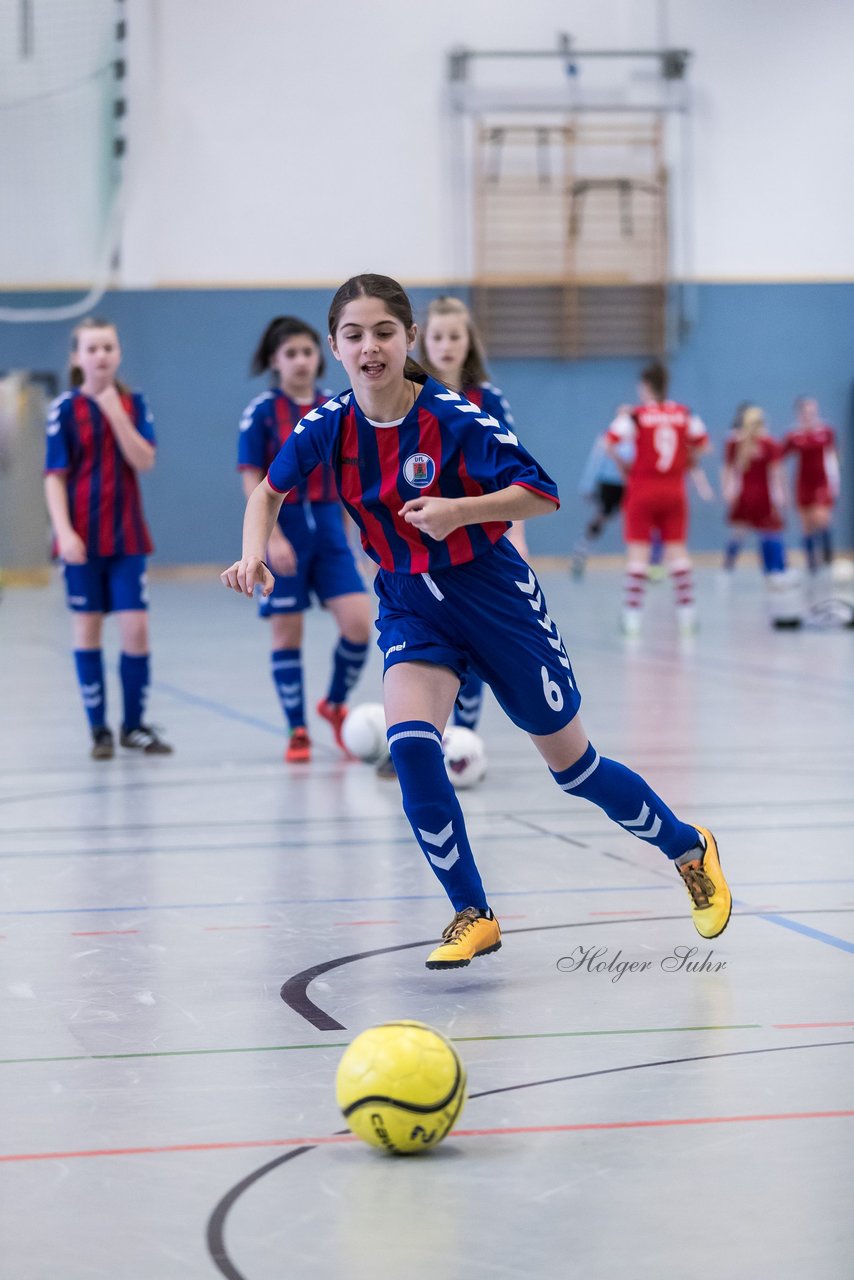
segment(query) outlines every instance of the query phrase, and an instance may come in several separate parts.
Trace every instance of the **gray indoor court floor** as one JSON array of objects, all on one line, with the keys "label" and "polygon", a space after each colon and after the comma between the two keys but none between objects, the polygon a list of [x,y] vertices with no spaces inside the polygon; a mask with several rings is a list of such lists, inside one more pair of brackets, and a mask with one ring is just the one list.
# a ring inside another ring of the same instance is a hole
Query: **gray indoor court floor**
[{"label": "gray indoor court floor", "polygon": [[[489,704],[481,727],[490,759],[486,781],[462,799],[491,900],[504,927],[504,949],[455,974],[430,973],[422,960],[451,913],[409,834],[396,787],[337,757],[322,726],[311,766],[285,767],[283,735],[266,668],[266,634],[252,607],[207,579],[153,583],[154,669],[150,716],[176,744],[175,757],[91,763],[68,650],[68,623],[60,587],[8,590],[0,604],[0,987],[0,1275],[5,1280],[151,1280],[335,1278],[576,1276],[625,1280],[851,1280],[854,1266],[854,632],[779,634],[766,629],[756,573],[746,566],[725,594],[710,571],[700,574],[702,629],[691,643],[676,640],[668,586],[650,588],[646,634],[629,645],[616,631],[620,574],[601,570],[579,585],[555,569],[541,576],[584,694],[583,717],[596,747],[641,769],[681,815],[715,830],[737,904],[727,933],[705,945],[690,925],[687,894],[662,856],[556,789],[530,744]],[[453,1037],[468,1069],[470,1096],[456,1131],[439,1150],[419,1159],[390,1158],[347,1137],[333,1097],[336,1064],[349,1038],[372,1023],[421,1018]],[[323,691],[333,630],[318,612],[309,619],[308,678],[311,705]],[[355,700],[378,700],[381,677],[376,653]],[[586,961],[649,962],[643,970],[599,972]],[[695,946],[693,972],[672,958]]]}]

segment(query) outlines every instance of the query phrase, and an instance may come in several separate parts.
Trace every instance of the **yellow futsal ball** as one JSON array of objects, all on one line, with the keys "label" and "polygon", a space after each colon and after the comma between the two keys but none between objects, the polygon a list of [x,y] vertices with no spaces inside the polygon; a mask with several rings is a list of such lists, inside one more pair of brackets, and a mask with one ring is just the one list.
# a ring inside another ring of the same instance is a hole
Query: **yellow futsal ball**
[{"label": "yellow futsal ball", "polygon": [[455,1049],[442,1034],[419,1021],[400,1021],[378,1025],[359,1034],[347,1048],[337,1068],[336,1099],[352,1132],[370,1144],[401,1155],[422,1152],[436,1146],[448,1134],[460,1114],[466,1098],[466,1072]]}]

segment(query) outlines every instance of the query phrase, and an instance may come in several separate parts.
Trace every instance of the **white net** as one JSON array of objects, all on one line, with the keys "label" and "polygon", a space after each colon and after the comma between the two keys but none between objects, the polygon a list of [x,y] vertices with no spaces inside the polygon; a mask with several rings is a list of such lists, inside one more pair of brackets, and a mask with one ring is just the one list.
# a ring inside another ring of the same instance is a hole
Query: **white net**
[{"label": "white net", "polygon": [[119,0],[0,0],[0,219],[0,278],[6,291],[72,289],[85,295],[74,303],[36,308],[11,298],[0,310],[0,320],[12,321],[71,318],[90,309],[106,286],[118,241],[122,169],[125,55],[124,3]]}]

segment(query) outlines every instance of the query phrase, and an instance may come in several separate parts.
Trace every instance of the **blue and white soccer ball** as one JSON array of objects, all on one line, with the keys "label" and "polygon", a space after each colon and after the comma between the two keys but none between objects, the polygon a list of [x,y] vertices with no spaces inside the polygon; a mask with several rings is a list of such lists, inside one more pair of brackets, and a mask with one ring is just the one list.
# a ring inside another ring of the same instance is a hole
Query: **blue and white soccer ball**
[{"label": "blue and white soccer ball", "polygon": [[443,751],[446,770],[455,789],[467,789],[475,786],[484,778],[487,768],[487,759],[483,741],[476,733],[462,726],[451,725],[446,728],[443,738]]}]

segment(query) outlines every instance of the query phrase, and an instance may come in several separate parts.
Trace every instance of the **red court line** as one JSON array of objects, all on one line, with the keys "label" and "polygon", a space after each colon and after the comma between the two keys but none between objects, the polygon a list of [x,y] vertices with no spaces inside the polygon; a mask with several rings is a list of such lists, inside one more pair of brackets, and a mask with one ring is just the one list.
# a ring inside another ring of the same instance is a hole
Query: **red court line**
[{"label": "red court line", "polygon": [[124,930],[85,931],[73,931],[71,936],[76,937],[87,937],[102,936],[119,935],[136,934],[140,931],[136,929],[126,929]]},{"label": "red court line", "polygon": [[238,931],[264,929],[269,929],[273,927],[271,924],[256,924],[252,925],[215,926],[207,926],[203,927],[203,931]]},{"label": "red court line", "polygon": [[632,915],[641,915],[650,914],[649,910],[632,910],[630,911],[611,911],[587,912],[592,917],[598,917],[617,916],[621,917]]},{"label": "red court line", "polygon": [[359,920],[355,921],[338,921],[334,922],[336,926],[354,926],[375,925],[398,924],[400,920]]},{"label": "red court line", "polygon": [[[854,1110],[826,1111],[681,1118],[518,1127],[504,1127],[453,1130],[454,1138],[469,1137],[540,1134],[741,1123],[807,1119],[854,1118]],[[345,1144],[359,1141],[353,1134],[231,1142],[187,1144],[0,1155],[0,1163],[53,1160],[144,1154],[187,1153],[194,1152]]]},{"label": "red court line", "polygon": [[480,1136],[598,1131],[629,1129],[760,1122],[786,1120],[838,1118],[854,1118],[854,1110],[760,1114],[712,1117],[692,1117],[668,1119],[589,1123],[565,1125],[454,1130],[452,1136]]},{"label": "red court line", "polygon": [[842,1021],[834,1022],[828,1021],[826,1022],[814,1022],[794,1024],[771,1024],[776,1029],[820,1028],[829,1027],[847,1027],[854,1026],[854,1021]]}]

